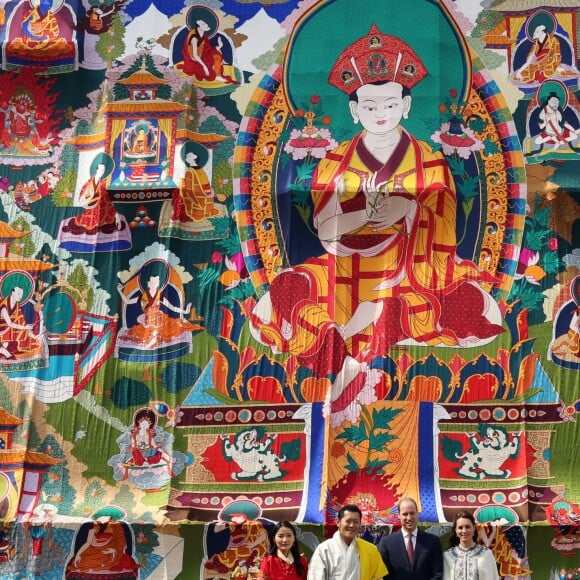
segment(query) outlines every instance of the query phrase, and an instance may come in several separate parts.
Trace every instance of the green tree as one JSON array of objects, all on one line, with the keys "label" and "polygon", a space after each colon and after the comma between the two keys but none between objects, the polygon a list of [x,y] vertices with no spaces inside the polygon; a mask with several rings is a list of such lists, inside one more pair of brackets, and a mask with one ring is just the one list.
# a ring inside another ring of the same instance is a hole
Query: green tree
[{"label": "green tree", "polygon": [[199,108],[197,105],[198,96],[196,87],[189,83],[184,83],[181,89],[174,94],[173,100],[188,107],[184,114],[179,117],[177,125],[177,129],[188,129],[192,131],[197,131],[199,126]]},{"label": "green tree", "polygon": [[68,462],[61,446],[53,435],[47,435],[38,448],[39,452],[61,461],[53,466],[43,475],[42,486],[42,495],[46,498],[46,502],[55,505],[61,514],[70,514],[75,501],[76,493],[75,488],[69,483],[70,477],[68,467]]},{"label": "green tree", "polygon": [[76,166],[66,171],[61,179],[51,193],[51,202],[57,207],[71,207],[73,204],[73,199],[76,182]]},{"label": "green tree", "polygon": [[[36,248],[29,234],[20,238],[13,240],[10,245],[10,252],[19,256],[26,257],[31,257]],[[30,232],[30,225],[24,217],[20,217],[9,225],[14,229],[21,232]]]},{"label": "green tree", "polygon": [[7,378],[5,374],[0,373],[0,408],[4,409],[11,414],[14,414],[14,406],[12,400],[11,391],[7,387],[6,382]]},{"label": "green tree", "polygon": [[[61,163],[60,167],[60,171],[61,175],[65,175],[67,171],[72,170],[77,170],[79,162],[79,156],[78,152],[74,146],[67,144],[63,148],[60,158]],[[79,130],[78,133],[81,134],[85,134]],[[74,183],[72,189],[74,191]]]},{"label": "green tree", "polygon": [[100,481],[95,479],[90,482],[85,491],[82,503],[75,509],[75,513],[80,516],[88,518],[96,511],[105,505],[105,500],[106,494],[105,489]]},{"label": "green tree", "polygon": [[472,37],[479,38],[494,29],[499,23],[503,21],[504,17],[502,13],[495,10],[487,9],[489,10],[483,10],[477,15],[475,28],[470,32]]},{"label": "green tree", "polygon": [[136,514],[135,509],[137,506],[133,493],[129,485],[124,484],[120,486],[118,491],[114,497],[112,504],[121,508],[125,511],[127,520],[131,521],[136,518]]},{"label": "green tree", "polygon": [[159,546],[159,542],[158,537],[154,530],[155,526],[151,524],[132,524],[132,527],[135,539],[135,555],[140,558],[140,563],[142,568],[145,568],[147,564],[147,555],[152,553],[157,546]]},{"label": "green tree", "polygon": [[41,444],[41,439],[33,419],[32,412],[26,399],[22,399],[19,403],[16,410],[15,415],[23,421],[22,426],[16,431],[13,442],[24,446],[30,450],[36,450]]},{"label": "green tree", "polygon": [[81,264],[78,264],[67,279],[67,282],[81,293],[85,292],[86,298],[86,310],[90,311],[94,301],[94,290],[89,283],[88,278]]},{"label": "green tree", "polygon": [[204,120],[198,130],[202,133],[215,133],[219,135],[227,136],[228,138],[219,144],[214,153],[213,162],[216,165],[223,161],[229,161],[233,155],[233,152],[235,143],[232,136],[222,121],[217,116],[213,115]]},{"label": "green tree", "polygon": [[95,47],[97,53],[106,64],[109,70],[112,66],[113,62],[124,54],[125,50],[124,36],[125,32],[125,27],[118,13],[113,17],[109,30],[100,36]]}]

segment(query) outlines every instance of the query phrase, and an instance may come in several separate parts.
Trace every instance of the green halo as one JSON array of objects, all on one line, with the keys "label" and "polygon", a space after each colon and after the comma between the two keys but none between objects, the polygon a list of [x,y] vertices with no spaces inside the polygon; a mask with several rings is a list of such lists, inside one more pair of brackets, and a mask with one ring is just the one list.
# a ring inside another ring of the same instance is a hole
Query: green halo
[{"label": "green halo", "polygon": [[148,133],[150,129],[150,128],[148,125],[141,123],[135,127],[135,131],[136,135],[140,130],[142,130],[146,133]]},{"label": "green halo", "polygon": [[564,85],[559,81],[551,80],[543,83],[537,93],[536,101],[539,107],[543,107],[548,96],[553,92],[560,99],[560,109],[566,109],[568,102],[568,93]]},{"label": "green halo", "polygon": [[200,19],[207,23],[210,29],[207,34],[208,37],[212,37],[217,33],[219,20],[216,13],[208,7],[196,5],[190,8],[186,17],[187,26],[191,29],[195,29],[197,26],[197,21]]},{"label": "green halo", "polygon": [[105,167],[105,172],[103,178],[109,177],[113,171],[115,166],[115,162],[109,154],[102,152],[95,156],[91,163],[90,170],[90,174],[93,176],[96,172],[98,164],[103,164]]},{"label": "green halo", "polygon": [[515,511],[507,506],[489,505],[477,509],[473,515],[478,523],[486,523],[501,519],[505,519],[510,525],[518,523],[519,519]]},{"label": "green halo", "polygon": [[200,167],[204,167],[209,159],[209,153],[206,147],[205,147],[199,143],[192,141],[188,141],[183,144],[180,154],[182,159],[186,164],[186,155],[192,151],[197,157],[197,165]]},{"label": "green halo", "polygon": [[[350,138],[361,129],[353,123],[348,104],[348,96],[328,83],[328,77],[338,57],[349,45],[368,34],[374,23],[382,33],[398,37],[412,48],[424,64],[429,74],[411,90],[412,104],[409,119],[402,121],[402,125],[420,140],[429,141],[432,131],[425,119],[439,118],[438,105],[448,98],[450,89],[456,89],[460,98],[465,99],[470,89],[471,65],[467,44],[460,30],[442,3],[434,2],[415,3],[413,23],[409,26],[409,9],[407,3],[396,0],[366,0],[360,3],[349,0],[327,0],[316,4],[296,24],[289,42],[284,64],[284,88],[291,111],[307,108],[312,95],[320,96],[320,111],[332,120],[332,132],[339,130],[345,138]],[[333,31],[321,39],[321,30]],[[441,38],[447,39],[443,44]]]},{"label": "green halo", "polygon": [[168,283],[169,277],[169,269],[167,264],[164,260],[158,259],[152,259],[144,264],[139,273],[139,287],[143,293],[147,292],[147,281],[153,276],[159,276],[160,280],[159,290],[162,291]]},{"label": "green halo", "polygon": [[572,281],[570,285],[570,289],[572,297],[576,305],[580,307],[580,275],[575,277]]},{"label": "green halo", "polygon": [[239,499],[231,502],[221,510],[218,516],[218,520],[229,522],[237,514],[243,514],[249,520],[257,520],[261,515],[261,508],[253,500],[247,500]]},{"label": "green halo", "polygon": [[534,42],[533,33],[537,26],[544,25],[546,29],[546,33],[549,35],[553,34],[556,28],[556,22],[552,14],[544,10],[539,10],[530,17],[527,22],[525,31],[528,39]]},{"label": "green halo", "polygon": [[0,283],[0,293],[3,299],[4,298],[8,297],[15,287],[20,287],[23,291],[23,297],[20,303],[24,304],[31,298],[34,287],[34,281],[30,275],[23,271],[15,271],[6,274]]},{"label": "green halo", "polygon": [[117,521],[121,520],[126,517],[126,513],[120,508],[116,506],[107,506],[100,509],[95,512],[91,516],[94,521],[102,517],[110,517],[112,520]]}]

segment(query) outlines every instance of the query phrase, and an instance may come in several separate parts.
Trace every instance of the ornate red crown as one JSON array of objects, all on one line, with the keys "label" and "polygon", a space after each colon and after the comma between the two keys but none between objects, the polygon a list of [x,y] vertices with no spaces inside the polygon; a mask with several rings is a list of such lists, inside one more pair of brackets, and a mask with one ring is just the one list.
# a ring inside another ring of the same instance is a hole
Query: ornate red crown
[{"label": "ornate red crown", "polygon": [[368,34],[354,42],[341,53],[329,75],[329,83],[345,93],[350,94],[365,84],[376,82],[385,82],[394,81],[410,89],[423,79],[428,73],[423,63],[416,53],[403,41],[399,38],[381,33],[374,23]]}]

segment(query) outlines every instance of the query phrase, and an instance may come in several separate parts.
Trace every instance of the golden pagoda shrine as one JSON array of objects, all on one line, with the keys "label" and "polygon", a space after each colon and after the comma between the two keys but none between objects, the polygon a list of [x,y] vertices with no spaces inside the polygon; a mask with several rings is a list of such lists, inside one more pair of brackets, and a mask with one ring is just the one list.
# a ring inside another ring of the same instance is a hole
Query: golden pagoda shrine
[{"label": "golden pagoda shrine", "polygon": [[170,198],[177,186],[173,178],[177,123],[179,116],[188,108],[184,105],[158,97],[158,92],[167,82],[147,69],[147,61],[143,57],[140,69],[126,77],[119,80],[117,84],[128,93],[128,98],[117,100],[107,104],[103,108],[106,126],[105,151],[109,153],[115,162],[115,167],[108,190],[112,200],[123,202],[146,202]]},{"label": "golden pagoda shrine", "polygon": [[23,424],[23,420],[7,412],[5,408],[0,408],[0,515],[4,521],[9,521],[16,517],[20,517],[25,514],[32,514],[34,508],[38,505],[42,480],[45,472],[61,461],[46,454],[27,450],[24,446],[13,443],[13,438],[16,430]]}]

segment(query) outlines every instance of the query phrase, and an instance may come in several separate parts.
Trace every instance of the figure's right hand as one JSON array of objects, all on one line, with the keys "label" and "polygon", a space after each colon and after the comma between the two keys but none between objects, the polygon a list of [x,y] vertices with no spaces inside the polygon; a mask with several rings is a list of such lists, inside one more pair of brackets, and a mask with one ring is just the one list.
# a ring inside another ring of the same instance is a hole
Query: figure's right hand
[{"label": "figure's right hand", "polygon": [[366,200],[366,208],[369,221],[373,221],[374,216],[380,214],[389,196],[388,186],[388,181],[377,183],[377,172],[362,180],[362,187]]}]

